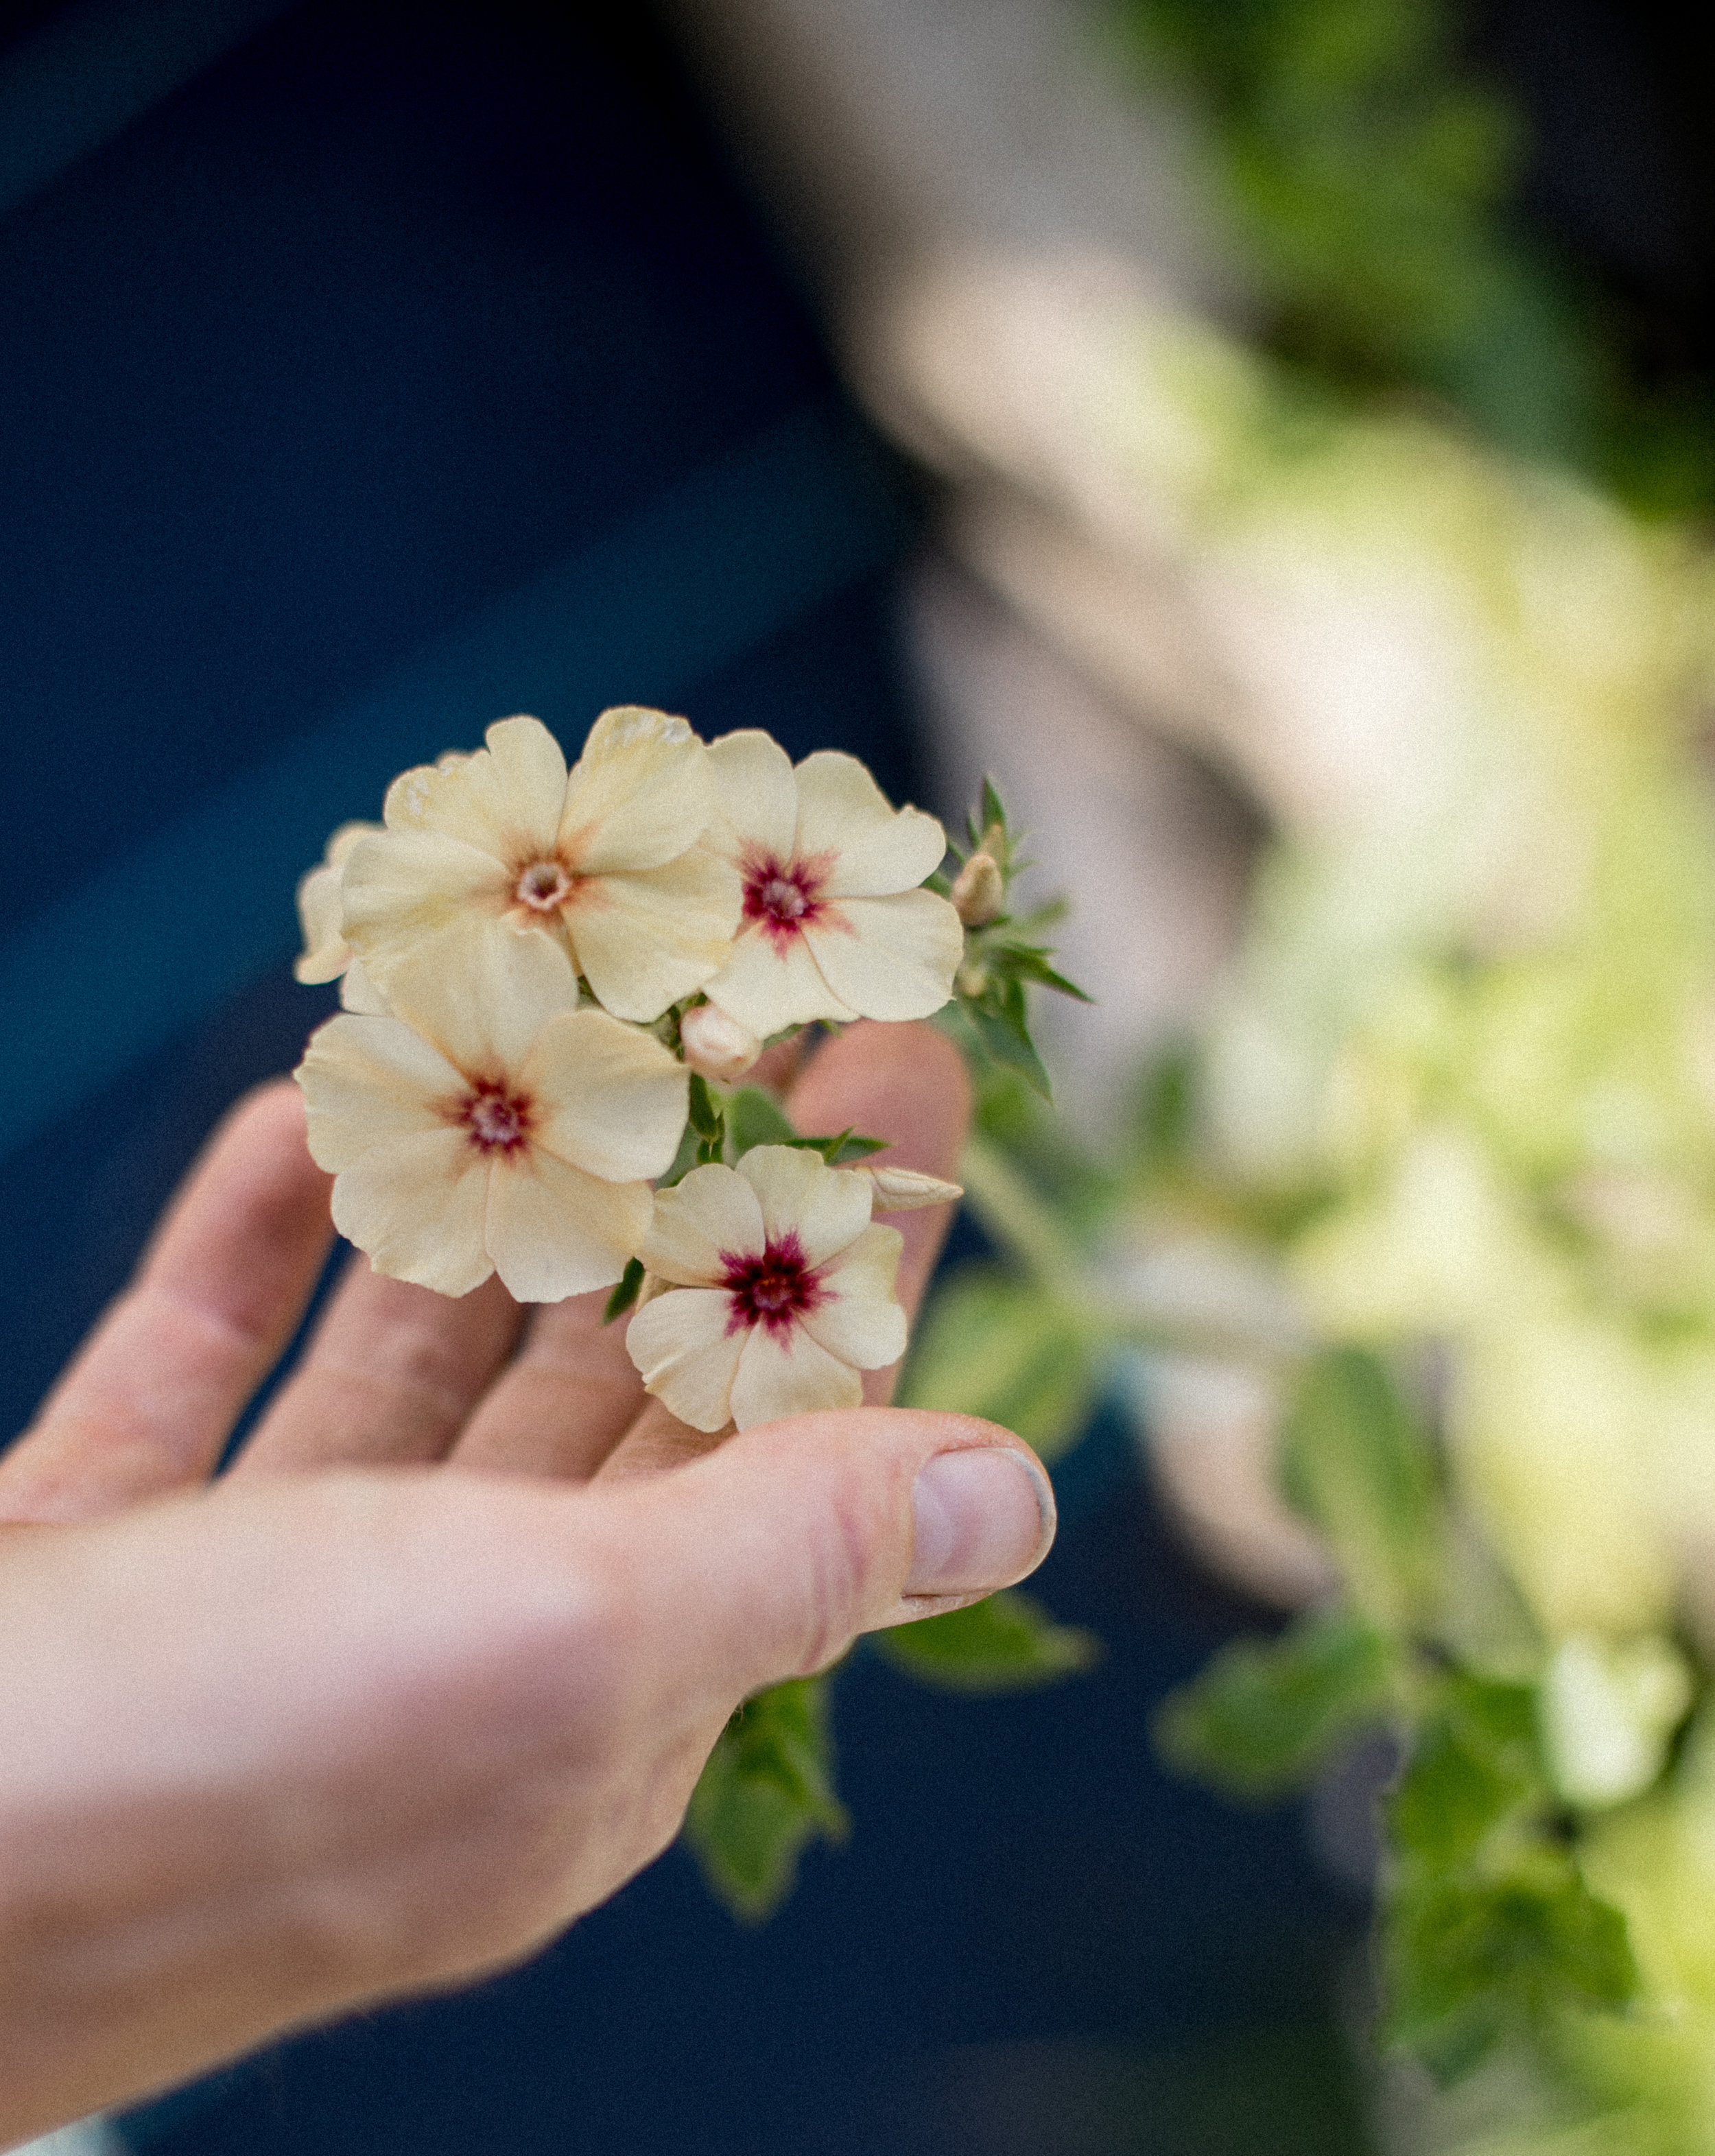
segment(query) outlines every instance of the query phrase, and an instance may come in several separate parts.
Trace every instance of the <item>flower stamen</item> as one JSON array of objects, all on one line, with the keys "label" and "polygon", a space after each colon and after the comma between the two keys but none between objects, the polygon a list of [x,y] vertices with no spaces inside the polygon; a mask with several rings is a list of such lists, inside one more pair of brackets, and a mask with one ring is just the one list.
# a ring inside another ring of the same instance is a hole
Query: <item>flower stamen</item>
[{"label": "flower stamen", "polygon": [[761,1325],[775,1336],[788,1332],[799,1317],[815,1309],[825,1299],[826,1291],[808,1263],[798,1235],[790,1232],[778,1240],[768,1240],[763,1254],[722,1252],[723,1286],[731,1296],[731,1311],[727,1328],[728,1334]]},{"label": "flower stamen", "polygon": [[557,911],[572,892],[572,880],[562,864],[557,860],[540,860],[526,866],[518,877],[515,890],[515,900],[533,911],[545,914]]},{"label": "flower stamen", "polygon": [[805,861],[783,863],[772,855],[750,864],[744,875],[743,919],[758,924],[776,944],[786,942],[812,922],[821,910],[819,896],[822,880]]},{"label": "flower stamen", "polygon": [[531,1100],[526,1094],[511,1092],[497,1083],[480,1081],[465,1102],[460,1120],[469,1131],[471,1143],[485,1154],[512,1154],[527,1145],[533,1117]]}]

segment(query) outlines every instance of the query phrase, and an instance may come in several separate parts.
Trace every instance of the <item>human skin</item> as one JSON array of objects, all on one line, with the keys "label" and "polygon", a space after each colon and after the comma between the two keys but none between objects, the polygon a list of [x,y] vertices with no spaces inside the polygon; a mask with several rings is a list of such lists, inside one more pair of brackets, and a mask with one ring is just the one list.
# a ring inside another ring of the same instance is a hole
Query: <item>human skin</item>
[{"label": "human skin", "polygon": [[[292,1335],[330,1245],[326,1180],[307,1158],[297,1090],[282,1083],[249,1096],[213,1137],[121,1296],[0,1470],[0,2148],[184,2079],[279,2035],[377,2002],[455,1986],[522,1959],[617,1888],[672,1840],[701,1766],[735,1705],[760,1686],[826,1666],[860,1632],[961,1604],[1034,1568],[1053,1536],[1052,1496],[1034,1457],[992,1424],[886,1407],[891,1373],[875,1373],[865,1407],[775,1423],[721,1442],[687,1430],[645,1396],[598,1296],[524,1312],[494,1282],[455,1302],[351,1266],[302,1359],[231,1471],[210,1481],[233,1424]],[[894,1158],[942,1176],[954,1173],[968,1098],[958,1055],[927,1027],[855,1027],[811,1064],[789,1101],[799,1127],[899,1132]],[[940,1210],[902,1215],[901,1297],[915,1304],[946,1229]]]}]

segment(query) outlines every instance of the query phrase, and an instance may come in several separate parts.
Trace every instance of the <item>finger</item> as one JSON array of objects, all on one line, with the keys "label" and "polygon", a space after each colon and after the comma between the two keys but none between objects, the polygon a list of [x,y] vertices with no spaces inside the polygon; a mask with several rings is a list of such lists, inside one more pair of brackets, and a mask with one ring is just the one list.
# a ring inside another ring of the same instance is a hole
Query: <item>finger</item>
[{"label": "finger", "polygon": [[302,1099],[295,1085],[280,1081],[239,1102],[211,1137],[151,1240],[136,1276],[44,1404],[35,1424],[0,1464],[0,1519],[90,1519],[205,1477],[213,1471],[236,1419],[297,1327],[331,1240],[327,1178],[310,1158],[305,1142]]},{"label": "finger", "polygon": [[[859,1024],[823,1050],[798,1081],[788,1101],[792,1119],[800,1132],[831,1133],[850,1127],[894,1140],[891,1147],[871,1158],[950,1179],[956,1168],[970,1117],[970,1088],[963,1058],[945,1036],[927,1024]],[[723,1440],[688,1429],[657,1402],[650,1401],[599,1471],[608,1479],[655,1474],[701,1456]],[[915,1314],[951,1223],[952,1206],[943,1205],[904,1214],[890,1221],[905,1237],[896,1291],[908,1314]],[[864,1373],[865,1399],[875,1405],[890,1399],[897,1375],[896,1367]]]},{"label": "finger", "polygon": [[452,1298],[374,1273],[362,1255],[356,1254],[299,1367],[244,1448],[232,1472],[240,1475],[295,1473],[334,1465],[420,1464],[446,1456],[474,1407],[510,1356],[521,1328],[523,1313],[496,1276],[464,1297]]},{"label": "finger", "polygon": [[763,1685],[819,1670],[842,1654],[858,1633],[961,1605],[1024,1577],[1045,1556],[1055,1527],[1053,1493],[1040,1463],[1014,1437],[973,1418],[903,1409],[869,1408],[799,1417],[745,1432],[674,1475],[593,1488],[589,1519],[614,1536],[629,1599],[622,1636],[639,1640],[641,1655],[668,1668],[689,1666],[735,1699]]},{"label": "finger", "polygon": [[603,1291],[542,1308],[534,1315],[518,1355],[478,1406],[451,1456],[457,1466],[479,1471],[583,1481],[591,1476],[634,1422],[644,1401],[640,1378],[624,1348],[625,1322],[602,1323],[608,1292]]},{"label": "finger", "polygon": [[[969,1125],[973,1101],[964,1060],[947,1036],[928,1024],[869,1024],[854,1029],[814,1058],[791,1094],[788,1110],[798,1131],[833,1133],[847,1128],[893,1139],[889,1148],[870,1158],[875,1165],[893,1164],[953,1180]],[[909,1316],[917,1312],[952,1223],[953,1207],[948,1204],[888,1217],[905,1238],[896,1292]],[[899,1370],[896,1367],[865,1374],[865,1399],[875,1404],[891,1399]]]}]

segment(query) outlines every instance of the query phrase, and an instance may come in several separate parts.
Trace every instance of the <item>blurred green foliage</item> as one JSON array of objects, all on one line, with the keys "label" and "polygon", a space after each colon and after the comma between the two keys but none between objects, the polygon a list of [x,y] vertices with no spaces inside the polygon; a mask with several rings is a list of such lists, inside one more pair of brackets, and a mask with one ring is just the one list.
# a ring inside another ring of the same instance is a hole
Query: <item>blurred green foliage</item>
[{"label": "blurred green foliage", "polygon": [[1526,125],[1512,102],[1469,65],[1461,13],[1435,0],[1118,0],[1122,33],[1136,62],[1174,78],[1211,124],[1218,174],[1266,307],[1272,348],[1324,382],[1358,393],[1425,392],[1459,410],[1492,443],[1524,457],[1567,465],[1604,483],[1645,514],[1677,514],[1715,507],[1715,386],[1702,376],[1645,368],[1639,330],[1590,274],[1522,220],[1515,200],[1529,149]]},{"label": "blurred green foliage", "polygon": [[684,1835],[712,1890],[736,1913],[754,1922],[768,1916],[791,1892],[802,1851],[816,1839],[844,1840],[850,1824],[834,1792],[828,1714],[828,1680],[825,1676],[787,1682],[762,1693],[742,1705],[724,1730],[697,1784],[687,1815]]}]

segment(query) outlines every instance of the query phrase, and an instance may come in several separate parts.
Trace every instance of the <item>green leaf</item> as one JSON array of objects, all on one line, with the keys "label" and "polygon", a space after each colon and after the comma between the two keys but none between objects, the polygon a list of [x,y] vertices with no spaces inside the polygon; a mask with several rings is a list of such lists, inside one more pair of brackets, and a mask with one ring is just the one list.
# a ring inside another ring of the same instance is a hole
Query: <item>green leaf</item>
[{"label": "green leaf", "polygon": [[1032,1599],[1015,1590],[1004,1590],[973,1604],[874,1635],[873,1644],[884,1659],[918,1680],[948,1690],[972,1693],[1000,1693],[1033,1688],[1089,1669],[1100,1653],[1100,1644],[1091,1633],[1056,1624]]},{"label": "green leaf", "polygon": [[1614,2011],[1635,1997],[1639,1979],[1623,1912],[1594,1894],[1564,1851],[1537,1851],[1517,1869],[1497,1878],[1471,1881],[1435,1876],[1411,1883],[1394,1897],[1385,1921],[1383,1956],[1389,1999],[1383,2033],[1389,2042],[1410,2049],[1445,2082],[1467,2074],[1508,2029],[1528,2028],[1559,2010]]},{"label": "green leaf", "polygon": [[721,1107],[716,1101],[705,1079],[699,1073],[692,1072],[689,1083],[689,1120],[691,1127],[705,1142],[716,1142],[723,1137],[724,1127]]},{"label": "green leaf", "polygon": [[634,1257],[629,1260],[604,1308],[603,1324],[610,1324],[630,1308],[636,1301],[644,1277],[644,1269],[640,1260]]},{"label": "green leaf", "polygon": [[1388,1825],[1394,1845],[1401,1855],[1445,1870],[1468,1862],[1497,1830],[1512,1827],[1522,1814],[1544,1806],[1548,1784],[1540,1753],[1534,1691],[1530,1686],[1492,1682],[1456,1673],[1445,1678],[1435,1710],[1418,1736],[1409,1764],[1387,1804]]},{"label": "green leaf", "polygon": [[726,1102],[726,1117],[735,1158],[763,1144],[791,1144],[798,1142],[798,1133],[775,1097],[760,1087],[748,1087],[733,1093]]},{"label": "green leaf", "polygon": [[1003,942],[985,948],[984,962],[995,971],[1005,976],[1029,980],[1088,1004],[1093,1004],[1096,999],[1055,970],[1048,963],[1052,952],[1033,947]]},{"label": "green leaf", "polygon": [[804,1849],[815,1839],[844,1840],[850,1823],[834,1789],[828,1722],[828,1679],[824,1676],[789,1681],[758,1695],[740,1707],[720,1737],[694,1791],[685,1820],[685,1836],[713,1892],[738,1917],[757,1922],[773,1912],[791,1892]]},{"label": "green leaf", "polygon": [[994,1062],[1019,1073],[1045,1099],[1051,1099],[1051,1084],[1032,1040],[1024,1012],[1022,992],[1017,982],[1004,984],[1017,992],[1015,1008],[1010,1000],[997,1009],[986,1000],[968,1000],[964,1006],[983,1050]]},{"label": "green leaf", "polygon": [[665,1175],[660,1178],[657,1187],[660,1188],[670,1188],[679,1183],[701,1157],[702,1142],[687,1122],[674,1160]]},{"label": "green leaf", "polygon": [[1380,1359],[1363,1349],[1334,1348],[1317,1355],[1307,1368],[1287,1411],[1282,1433],[1280,1472],[1285,1495],[1329,1543],[1354,1603],[1374,1623],[1388,1630],[1407,1630],[1423,1621],[1435,1602],[1441,1538],[1441,1511],[1435,1462],[1427,1438],[1405,1405]]},{"label": "green leaf", "polygon": [[1191,1683],[1168,1697],[1156,1720],[1157,1748],[1168,1763],[1236,1797],[1264,1801],[1307,1784],[1343,1741],[1389,1717],[1395,1700],[1397,1662],[1389,1640],[1356,1614],[1344,1609],[1310,1614],[1275,1640],[1240,1640],[1222,1650]]},{"label": "green leaf", "polygon": [[819,1152],[828,1165],[835,1166],[865,1158],[886,1148],[892,1141],[865,1136],[850,1127],[834,1136],[799,1137],[791,1142],[798,1147]]},{"label": "green leaf", "polygon": [[967,1264],[937,1287],[916,1329],[898,1394],[901,1404],[977,1414],[1009,1428],[1050,1460],[1065,1450],[1081,1433],[1094,1406],[1100,1377],[1096,1351],[1076,1312],[996,1266]]}]

